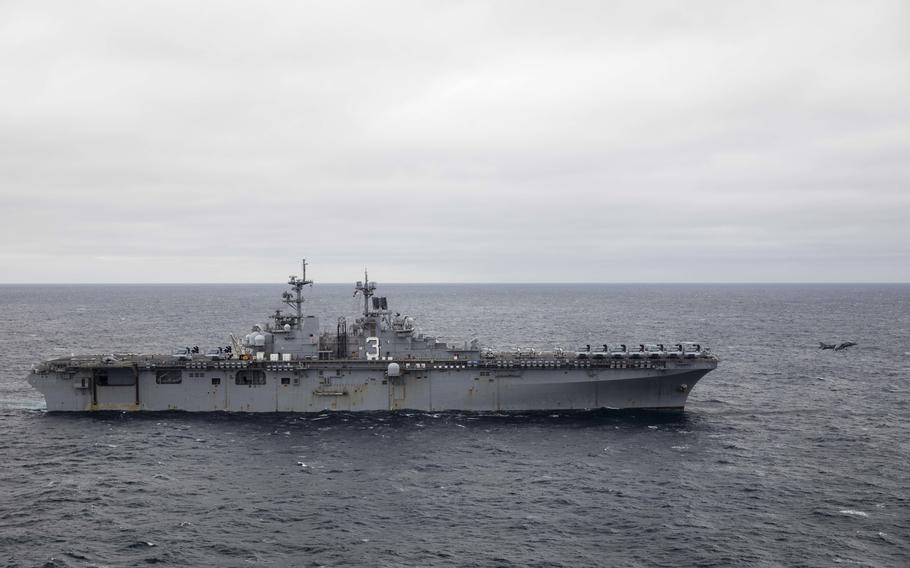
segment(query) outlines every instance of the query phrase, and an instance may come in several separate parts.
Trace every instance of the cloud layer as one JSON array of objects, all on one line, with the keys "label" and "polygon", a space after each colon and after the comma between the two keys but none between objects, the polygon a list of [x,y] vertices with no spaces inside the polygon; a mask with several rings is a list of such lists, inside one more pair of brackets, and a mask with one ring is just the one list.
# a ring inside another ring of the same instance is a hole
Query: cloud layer
[{"label": "cloud layer", "polygon": [[6,2],[0,6],[0,181],[5,213],[0,229],[0,282],[69,281],[275,281],[307,255],[320,281],[350,281],[365,264],[383,281],[910,281],[910,5],[903,2],[652,2],[573,2],[293,2],[268,4],[249,2]]}]

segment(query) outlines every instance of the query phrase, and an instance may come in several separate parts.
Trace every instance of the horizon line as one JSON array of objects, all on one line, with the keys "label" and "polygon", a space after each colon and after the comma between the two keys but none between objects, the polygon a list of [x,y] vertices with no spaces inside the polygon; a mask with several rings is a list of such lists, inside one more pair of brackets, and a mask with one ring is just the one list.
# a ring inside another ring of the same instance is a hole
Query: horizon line
[{"label": "horizon line", "polygon": [[[834,280],[822,281],[776,280],[774,281],[532,281],[426,281],[418,282],[384,281],[380,285],[593,285],[758,285],[788,285],[793,284],[838,285],[848,284],[859,285],[892,285],[910,284],[910,281],[845,281]],[[114,282],[95,281],[91,282],[42,282],[0,282],[0,286],[24,286],[37,285],[46,286],[115,285],[132,286],[142,285],[155,286],[210,285],[254,285],[283,286],[287,284],[272,282]],[[323,282],[313,285],[352,286],[353,282]]]}]

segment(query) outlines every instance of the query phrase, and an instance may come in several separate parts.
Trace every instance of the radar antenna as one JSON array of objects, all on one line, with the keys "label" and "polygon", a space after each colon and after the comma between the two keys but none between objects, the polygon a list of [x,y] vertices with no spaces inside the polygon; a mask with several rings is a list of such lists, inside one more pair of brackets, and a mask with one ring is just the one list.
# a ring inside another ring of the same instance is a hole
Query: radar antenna
[{"label": "radar antenna", "polygon": [[295,275],[290,275],[288,283],[292,287],[292,291],[285,291],[282,295],[283,302],[294,310],[295,315],[288,318],[295,329],[300,330],[302,323],[302,305],[304,301],[302,294],[303,286],[312,285],[314,281],[306,279],[306,270],[307,264],[306,259],[302,259],[302,277],[299,278]]}]

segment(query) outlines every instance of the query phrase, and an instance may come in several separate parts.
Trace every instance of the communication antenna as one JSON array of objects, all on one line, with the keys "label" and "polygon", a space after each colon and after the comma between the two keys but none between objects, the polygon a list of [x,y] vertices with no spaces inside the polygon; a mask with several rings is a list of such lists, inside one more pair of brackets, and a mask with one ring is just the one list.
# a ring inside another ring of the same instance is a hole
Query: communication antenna
[{"label": "communication antenna", "polygon": [[288,291],[284,292],[282,296],[283,301],[293,309],[296,315],[292,316],[295,329],[301,329],[302,321],[302,305],[304,301],[302,294],[303,286],[312,285],[314,281],[306,279],[306,270],[307,264],[306,259],[302,259],[302,277],[299,278],[295,275],[290,275],[288,283],[292,288],[293,294]]},{"label": "communication antenna", "polygon": [[369,316],[371,313],[369,305],[369,300],[374,294],[376,287],[376,282],[369,282],[367,270],[365,267],[364,274],[364,281],[362,282],[358,281],[355,286],[354,297],[359,293],[363,294],[364,301],[364,316]]}]

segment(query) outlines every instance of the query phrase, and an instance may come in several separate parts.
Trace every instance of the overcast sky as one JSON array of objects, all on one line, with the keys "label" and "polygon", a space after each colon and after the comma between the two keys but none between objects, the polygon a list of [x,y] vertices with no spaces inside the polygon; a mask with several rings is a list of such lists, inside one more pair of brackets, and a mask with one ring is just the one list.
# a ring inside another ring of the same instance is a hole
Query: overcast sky
[{"label": "overcast sky", "polygon": [[281,282],[307,256],[312,277],[322,282],[352,282],[366,265],[379,282],[458,281],[910,281],[910,1],[664,2],[440,2],[6,1],[0,7],[0,282]]}]

